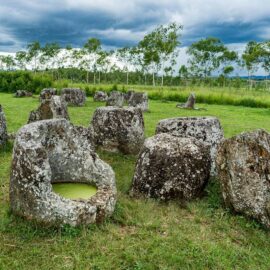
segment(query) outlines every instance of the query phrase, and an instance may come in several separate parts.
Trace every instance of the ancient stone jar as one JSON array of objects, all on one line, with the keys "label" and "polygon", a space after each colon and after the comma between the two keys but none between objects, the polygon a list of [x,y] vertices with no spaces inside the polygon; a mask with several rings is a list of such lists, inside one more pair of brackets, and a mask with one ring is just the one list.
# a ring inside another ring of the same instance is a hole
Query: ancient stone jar
[{"label": "ancient stone jar", "polygon": [[6,118],[1,105],[0,106],[0,147],[5,145],[7,141],[8,137],[7,131]]},{"label": "ancient stone jar", "polygon": [[234,210],[234,211],[256,219],[270,229],[270,134],[263,130],[256,130],[256,131],[245,133],[239,135],[223,141],[218,150],[217,157],[217,164],[218,178],[221,183],[222,193],[226,206]]},{"label": "ancient stone jar", "polygon": [[18,90],[14,93],[14,97],[30,97],[34,94],[32,92],[25,90]]},{"label": "ancient stone jar", "polygon": [[107,100],[106,106],[110,106],[123,107],[124,101],[124,94],[122,92],[116,91],[112,91],[109,96]]},{"label": "ancient stone jar", "polygon": [[172,135],[180,137],[193,137],[210,146],[211,160],[212,165],[211,166],[211,174],[212,176],[216,175],[216,168],[215,161],[217,148],[220,142],[223,140],[224,136],[222,128],[220,123],[218,119],[214,117],[180,117],[174,118],[161,120],[158,124],[156,128],[156,134],[163,133],[169,133]]},{"label": "ancient stone jar", "polygon": [[107,93],[103,91],[97,91],[96,93],[95,91],[94,97],[94,101],[102,102],[107,101],[108,97]]},{"label": "ancient stone jar", "polygon": [[98,107],[94,113],[92,121],[92,125],[94,132],[94,136],[95,144],[108,151],[117,152],[117,151],[121,152],[125,154],[136,154],[139,152],[142,145],[144,141],[144,121],[142,113],[140,109],[134,108],[124,108],[112,107]]},{"label": "ancient stone jar", "polygon": [[210,175],[210,158],[209,147],[195,138],[181,138],[173,136],[169,134],[158,134],[146,140],[140,153],[136,165],[131,192],[133,195],[142,194],[148,197],[157,198],[161,200],[169,200],[174,199],[182,201],[189,200],[199,196],[207,183]]},{"label": "ancient stone jar", "polygon": [[[112,214],[114,210],[116,199],[115,175],[111,167],[99,158],[86,138],[82,136],[80,131],[64,119],[54,119],[36,122],[26,125],[19,130],[14,144],[10,183],[10,199],[11,209],[14,214],[33,220],[50,225],[56,225],[69,224],[73,226],[92,223],[101,221]],[[61,182],[78,183],[86,183],[96,186],[97,190],[96,194],[88,199],[67,199],[55,193],[52,189],[52,184]]]},{"label": "ancient stone jar", "polygon": [[51,99],[52,96],[57,95],[57,90],[54,88],[46,88],[42,90],[40,94],[40,100],[49,99]]},{"label": "ancient stone jar", "polygon": [[143,93],[135,92],[131,94],[128,100],[128,106],[133,107],[139,108],[143,111],[148,111],[148,97],[147,93]]},{"label": "ancient stone jar", "polygon": [[51,98],[49,99],[42,99],[41,103],[38,109],[34,111],[31,111],[29,116],[28,123],[32,123],[31,122],[43,120],[57,118],[64,118],[68,120],[69,120],[69,116],[68,114],[66,102],[59,96],[51,96]]},{"label": "ancient stone jar", "polygon": [[65,88],[61,90],[61,95],[63,98],[68,104],[69,105],[78,106],[82,106],[85,104],[86,98],[85,92],[78,88]]}]

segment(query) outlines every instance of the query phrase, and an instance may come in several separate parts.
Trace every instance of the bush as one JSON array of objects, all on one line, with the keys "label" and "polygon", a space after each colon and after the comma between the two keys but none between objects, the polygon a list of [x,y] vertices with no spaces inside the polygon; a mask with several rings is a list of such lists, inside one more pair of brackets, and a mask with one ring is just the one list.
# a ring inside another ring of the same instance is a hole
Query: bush
[{"label": "bush", "polygon": [[44,88],[52,87],[53,85],[53,81],[51,77],[49,75],[45,74],[33,74],[32,72],[22,71],[13,71],[9,72],[5,71],[1,71],[0,74],[0,92],[15,92],[18,90],[27,90],[38,94]]}]

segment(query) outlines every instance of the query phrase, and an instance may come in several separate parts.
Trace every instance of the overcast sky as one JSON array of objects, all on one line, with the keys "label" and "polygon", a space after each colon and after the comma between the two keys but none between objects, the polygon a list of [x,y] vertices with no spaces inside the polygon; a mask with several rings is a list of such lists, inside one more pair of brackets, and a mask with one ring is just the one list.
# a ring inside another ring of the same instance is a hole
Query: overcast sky
[{"label": "overcast sky", "polygon": [[27,43],[37,40],[43,44],[47,42],[57,42],[64,46],[69,44],[75,47],[81,46],[90,37],[98,37],[106,48],[134,45],[147,33],[158,25],[175,21],[184,25],[181,40],[183,48],[194,41],[209,36],[217,37],[236,49],[241,51],[245,43],[250,40],[262,41],[270,38],[270,0],[158,0],[49,0],[0,0],[0,52],[14,52],[25,47]]}]

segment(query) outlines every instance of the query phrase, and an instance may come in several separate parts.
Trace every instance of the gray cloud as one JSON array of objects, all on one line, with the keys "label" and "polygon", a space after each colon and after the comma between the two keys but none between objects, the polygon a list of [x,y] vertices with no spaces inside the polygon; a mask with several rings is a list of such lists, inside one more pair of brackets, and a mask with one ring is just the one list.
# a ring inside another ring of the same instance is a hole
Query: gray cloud
[{"label": "gray cloud", "polygon": [[217,1],[211,0],[134,0],[125,1],[119,0],[98,0],[94,1],[84,0],[67,0],[63,1],[57,0],[30,0],[26,1],[14,0],[0,0],[0,51],[15,51],[26,46],[31,41],[38,40],[43,44],[47,42],[58,42],[63,46],[69,44],[80,47],[91,36],[100,38],[104,45],[116,47],[135,44],[148,32],[158,25],[172,21],[176,21],[185,25],[181,41],[184,46],[188,45],[195,40],[208,36],[215,36],[220,38],[226,43],[243,43],[249,40],[255,40],[270,39],[269,15],[270,11],[270,0],[260,0],[253,2],[246,0],[236,0],[232,1],[222,0]]}]

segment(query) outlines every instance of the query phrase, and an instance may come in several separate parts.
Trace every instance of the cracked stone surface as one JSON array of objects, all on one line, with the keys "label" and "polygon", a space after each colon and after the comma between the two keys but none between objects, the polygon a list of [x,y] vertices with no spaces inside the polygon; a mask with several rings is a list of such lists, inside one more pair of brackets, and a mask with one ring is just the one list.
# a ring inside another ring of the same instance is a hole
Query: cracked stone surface
[{"label": "cracked stone surface", "polygon": [[0,106],[0,147],[5,145],[7,141],[8,137],[7,130],[6,118],[1,105]]},{"label": "cracked stone surface", "polygon": [[134,92],[132,93],[131,93],[129,98],[128,101],[128,106],[133,107],[139,108],[143,111],[148,111],[148,97],[147,93]]},{"label": "cracked stone surface", "polygon": [[103,149],[113,152],[121,152],[125,154],[137,154],[142,146],[144,141],[144,121],[142,113],[140,109],[136,108],[122,108],[114,107],[108,106],[110,107],[101,107],[97,108],[93,115],[92,124],[93,129],[94,133],[95,144]]},{"label": "cracked stone surface", "polygon": [[124,93],[117,91],[112,91],[109,96],[107,100],[106,106],[112,106],[119,107],[123,107],[124,101]]},{"label": "cracked stone surface", "polygon": [[241,213],[249,217],[256,219],[270,229],[270,134],[263,130],[257,130],[255,131],[241,134],[226,140],[221,144],[218,150],[217,159],[218,178],[221,184],[223,198],[226,206],[232,209],[236,212]]},{"label": "cracked stone surface", "polygon": [[41,103],[38,109],[34,111],[31,111],[29,116],[28,123],[43,120],[57,118],[64,118],[68,120],[69,120],[69,116],[68,114],[66,102],[59,96],[51,96],[51,98],[49,99],[42,99]]},{"label": "cracked stone surface", "polygon": [[108,97],[107,93],[103,91],[97,91],[96,93],[95,91],[94,98],[93,97],[94,101],[104,102],[107,101]]},{"label": "cracked stone surface", "polygon": [[42,90],[40,94],[40,98],[41,102],[42,100],[51,99],[53,95],[54,96],[57,95],[57,90],[54,88],[46,88]]},{"label": "cracked stone surface", "polygon": [[144,144],[136,164],[131,193],[134,195],[142,194],[148,197],[156,198],[164,201],[175,199],[182,201],[190,200],[199,196],[206,185],[210,175],[210,159],[209,146],[193,138],[180,138],[165,133],[163,134],[159,134],[147,139]]},{"label": "cracked stone surface", "polygon": [[78,88],[65,88],[61,90],[61,95],[65,101],[66,101],[68,105],[78,106],[82,106],[85,104],[86,98],[85,92]]},{"label": "cracked stone surface", "polygon": [[[116,201],[116,195],[115,176],[111,167],[99,158],[86,138],[82,136],[80,131],[64,119],[55,119],[36,122],[26,125],[19,130],[14,144],[12,165],[10,183],[10,199],[11,209],[14,214],[49,225],[60,226],[64,224],[69,224],[73,226],[98,222],[102,221],[113,213]],[[68,182],[88,183],[97,187],[97,193],[92,197],[87,200],[73,200],[64,198],[53,192],[51,183]]]},{"label": "cracked stone surface", "polygon": [[211,171],[211,175],[214,176],[216,175],[216,165],[215,163],[217,148],[219,144],[224,138],[224,134],[219,120],[215,117],[179,117],[177,118],[173,118],[161,120],[158,124],[156,128],[156,134],[163,133],[168,133],[175,136],[180,137],[193,137],[210,146],[211,162],[212,160]]}]

